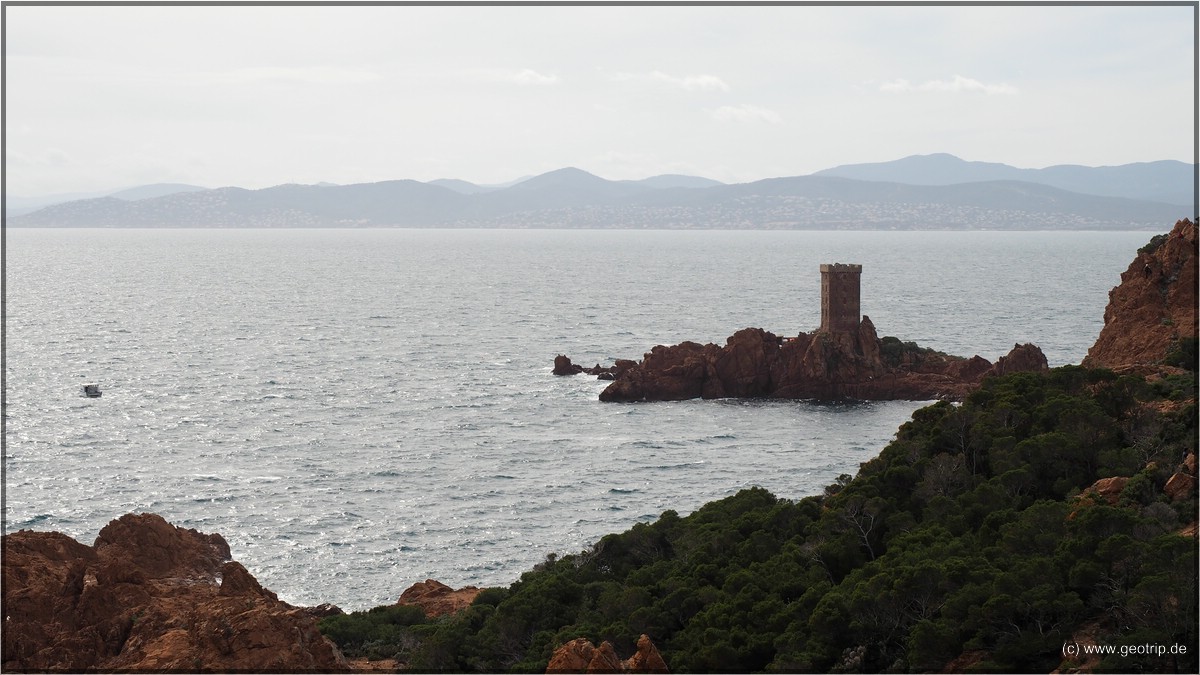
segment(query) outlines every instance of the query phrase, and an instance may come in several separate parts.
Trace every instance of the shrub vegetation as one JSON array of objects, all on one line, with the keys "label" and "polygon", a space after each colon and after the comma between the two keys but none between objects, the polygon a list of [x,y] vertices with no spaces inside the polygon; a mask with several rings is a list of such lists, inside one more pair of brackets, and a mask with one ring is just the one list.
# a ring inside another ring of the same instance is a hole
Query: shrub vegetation
[{"label": "shrub vegetation", "polygon": [[[1196,499],[1170,503],[1161,489],[1186,453],[1196,451],[1195,373],[1156,382],[1068,365],[1045,374],[1023,373],[988,379],[961,406],[943,402],[918,410],[881,453],[818,495],[792,502],[755,487],[707,505],[685,517],[667,510],[656,521],[606,536],[585,552],[549,558],[508,588],[487,590],[465,612],[433,623],[377,610],[324,620],[321,628],[344,649],[402,654],[409,668],[420,671],[543,672],[555,648],[576,637],[610,641],[623,656],[633,652],[639,634],[650,635],[673,672],[926,672],[947,667],[984,672],[1050,672],[1063,661],[1063,647],[1083,631],[1101,645],[1184,645],[1186,654],[1111,656],[1098,667],[1117,671],[1198,672],[1196,541],[1178,532],[1196,519]],[[1130,477],[1116,505],[1079,493],[1101,477]]]}]

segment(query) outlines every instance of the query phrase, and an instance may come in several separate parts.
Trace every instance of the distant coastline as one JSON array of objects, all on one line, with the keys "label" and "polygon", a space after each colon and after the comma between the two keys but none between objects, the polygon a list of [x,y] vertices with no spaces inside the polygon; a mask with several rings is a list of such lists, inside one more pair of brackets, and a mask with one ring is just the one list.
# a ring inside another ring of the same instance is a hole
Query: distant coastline
[{"label": "distant coastline", "polygon": [[610,181],[577,168],[565,168],[504,185],[482,186],[453,178],[432,181],[398,180],[347,185],[282,185],[256,190],[231,187],[208,189],[182,184],[143,186],[100,197],[62,201],[25,213],[36,200],[10,197],[4,223],[9,227],[201,228],[331,228],[398,227],[560,229],[875,230],[1161,230],[1161,223],[1195,215],[1194,166],[1175,161],[1132,164],[1115,167],[1053,167],[1037,170],[961,160],[949,155],[924,155],[886,163],[837,167],[806,176],[771,178],[743,184],[725,184],[698,176],[657,176],[636,181]]}]

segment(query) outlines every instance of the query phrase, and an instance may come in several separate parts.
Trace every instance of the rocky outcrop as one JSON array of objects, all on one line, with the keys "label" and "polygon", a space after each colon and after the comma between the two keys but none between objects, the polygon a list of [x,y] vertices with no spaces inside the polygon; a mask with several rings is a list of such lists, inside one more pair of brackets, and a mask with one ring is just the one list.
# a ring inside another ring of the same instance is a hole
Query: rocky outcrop
[{"label": "rocky outcrop", "polygon": [[108,524],[90,547],[58,533],[20,531],[3,537],[3,569],[5,618],[3,634],[3,670],[114,671],[344,671],[349,668],[336,647],[318,632],[316,617],[278,600],[275,594],[263,588],[241,564],[230,560],[229,546],[221,536],[173,526],[155,514],[129,514]]},{"label": "rocky outcrop", "polygon": [[655,347],[638,364],[623,369],[600,395],[602,401],[649,401],[700,398],[757,397],[833,400],[907,400],[962,399],[987,375],[1011,372],[1047,370],[1047,362],[1040,349],[1030,344],[1018,345],[995,365],[978,356],[967,359],[921,348],[890,337],[880,339],[869,317],[864,316],[857,331],[819,331],[786,339],[757,328],[746,328],[729,337],[724,346],[691,342]]},{"label": "rocky outcrop", "polygon": [[1104,314],[1104,328],[1083,362],[1085,367],[1103,367],[1114,369],[1159,364],[1191,340],[1193,352],[1197,331],[1197,224],[1185,219],[1177,222],[1169,234],[1156,236],[1142,249],[1121,277],[1121,283],[1110,291],[1108,304]]},{"label": "rocky outcrop", "polygon": [[[1197,485],[1195,453],[1188,453],[1169,478],[1164,483],[1162,491],[1167,500],[1173,502],[1183,501],[1192,497]],[[1103,503],[1113,506],[1118,505],[1123,492],[1130,481],[1130,477],[1114,476],[1099,479],[1080,493],[1076,499],[1080,505],[1085,507],[1092,504]],[[1155,461],[1144,466],[1144,470],[1156,470],[1158,465]],[[1079,509],[1075,510],[1068,518],[1074,518]]]},{"label": "rocky outcrop", "polygon": [[1080,497],[1090,496],[1094,496],[1110,505],[1116,505],[1122,492],[1128,483],[1129,477],[1116,476],[1099,479],[1081,493]]},{"label": "rocky outcrop", "polygon": [[1186,500],[1191,498],[1195,492],[1197,485],[1197,458],[1195,453],[1188,453],[1183,461],[1164,485],[1164,493],[1171,502]]},{"label": "rocky outcrop", "polygon": [[612,644],[604,640],[598,648],[585,638],[578,638],[559,647],[554,653],[547,666],[546,673],[668,673],[669,669],[655,646],[648,636],[643,634],[637,640],[637,650],[629,659],[622,661],[617,654]]},{"label": "rocky outcrop", "polygon": [[1186,500],[1191,497],[1195,490],[1196,484],[1196,477],[1182,473],[1176,473],[1171,476],[1164,486],[1164,493],[1170,501],[1174,502]]},{"label": "rocky outcrop", "polygon": [[[1094,618],[1078,626],[1066,643],[1075,647],[1072,651],[1064,650],[1062,662],[1049,673],[1096,673],[1104,655],[1088,651],[1098,644],[1111,643],[1113,635],[1119,635],[1125,628],[1114,619],[1120,614],[1103,612]],[[1141,509],[1136,498],[1122,504],[1122,493],[1130,483],[1130,477],[1116,476],[1099,479],[1071,501],[1073,508],[1067,516],[1068,521],[1076,520],[1084,510],[1099,506],[1116,506],[1128,509]],[[1190,498],[1195,488],[1196,455],[1189,452],[1162,489],[1168,500],[1175,501]],[[1197,522],[1193,521],[1174,532],[1179,537],[1195,538],[1197,534]],[[969,665],[955,661],[948,665],[942,672],[966,672]],[[1143,471],[1157,472],[1158,462],[1151,462],[1144,467]],[[1179,598],[1172,598],[1168,602],[1177,603]],[[1110,520],[1115,524],[1121,520]]]},{"label": "rocky outcrop", "polygon": [[563,376],[578,374],[583,372],[583,367],[577,364],[573,364],[570,358],[564,355],[556,355],[552,372],[554,375]]},{"label": "rocky outcrop", "polygon": [[634,361],[623,359],[616,360],[613,366],[604,367],[597,364],[593,367],[589,368],[572,363],[571,359],[564,355],[557,355],[554,360],[553,375],[565,376],[583,373],[595,375],[602,380],[613,380],[624,371],[636,365]]},{"label": "rocky outcrop", "polygon": [[467,586],[457,590],[433,579],[428,579],[423,582],[418,582],[404,591],[399,598],[396,604],[420,606],[429,618],[453,614],[471,605],[482,589],[472,586]]},{"label": "rocky outcrop", "polygon": [[1048,363],[1046,357],[1037,346],[1027,343],[1025,344],[1015,344],[1013,349],[1006,356],[1001,356],[987,374],[1002,375],[1017,372],[1043,371],[1048,369]]},{"label": "rocky outcrop", "polygon": [[622,673],[622,663],[611,643],[604,641],[598,648],[585,638],[578,638],[557,649],[549,661],[546,673]]},{"label": "rocky outcrop", "polygon": [[626,672],[635,673],[669,673],[667,665],[656,647],[647,635],[642,634],[637,641],[637,651],[624,663]]}]

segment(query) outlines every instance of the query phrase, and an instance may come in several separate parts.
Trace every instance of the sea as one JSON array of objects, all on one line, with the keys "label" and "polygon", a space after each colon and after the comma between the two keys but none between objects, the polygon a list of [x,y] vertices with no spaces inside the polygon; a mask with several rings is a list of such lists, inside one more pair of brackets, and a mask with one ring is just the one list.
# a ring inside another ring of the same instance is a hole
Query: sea
[{"label": "sea", "polygon": [[[559,377],[550,372],[558,353],[586,366],[640,357],[657,344],[723,341],[742,327],[760,327],[786,337],[819,326],[820,263],[862,264],[862,309],[880,332],[951,354],[997,359],[1018,343],[1037,343],[1052,366],[1079,363],[1102,328],[1108,293],[1152,232],[901,232],[366,229],[10,229],[5,232],[4,530],[60,531],[90,545],[102,526],[128,512],[154,512],[179,526],[223,535],[237,560],[283,600],[298,605],[333,603],[350,612],[393,602],[411,584],[432,578],[456,587],[509,585],[547,556],[573,553],[671,509],[682,515],[756,485],[790,500],[812,495],[876,455],[924,402],[825,403],[795,400],[728,400],[611,404],[597,400],[606,383],[587,375]],[[85,383],[100,384],[102,398],[82,397]]]}]

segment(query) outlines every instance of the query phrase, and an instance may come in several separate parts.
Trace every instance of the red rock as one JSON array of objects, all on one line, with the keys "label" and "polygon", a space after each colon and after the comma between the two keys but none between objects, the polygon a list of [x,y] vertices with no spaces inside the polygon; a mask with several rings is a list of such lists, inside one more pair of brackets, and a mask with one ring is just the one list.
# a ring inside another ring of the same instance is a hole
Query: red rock
[{"label": "red rock", "polygon": [[555,375],[564,376],[578,374],[584,371],[583,367],[572,363],[571,359],[564,355],[559,355],[555,357],[554,366],[552,372]]},{"label": "red rock", "polygon": [[1122,282],[1110,291],[1108,304],[1104,314],[1104,327],[1082,364],[1087,367],[1105,367],[1111,369],[1161,363],[1179,340],[1197,337],[1197,225],[1186,219],[1177,222],[1165,239],[1155,238],[1145,250],[1141,251],[1120,278]]},{"label": "red rock", "polygon": [[91,548],[58,533],[18,532],[3,537],[5,605],[3,669],[82,672],[86,670],[269,671],[344,671],[348,666],[334,645],[318,633],[316,619],[276,598],[230,557],[229,545],[221,537],[173,526],[154,514],[130,514],[107,525]]},{"label": "red rock", "polygon": [[[970,358],[960,361],[952,362],[947,369],[947,373],[957,379],[965,381],[977,381],[987,374],[995,374],[995,369],[1006,358],[1002,356],[995,366],[982,357],[976,355]],[[1045,364],[1044,354],[1041,362]]]},{"label": "red rock", "polygon": [[706,367],[706,398],[756,396],[771,388],[772,375],[770,366],[773,357],[778,353],[780,342],[776,336],[760,329],[745,329],[728,338],[725,347],[712,355],[711,367]]},{"label": "red rock", "polygon": [[221,567],[221,580],[219,590],[219,594],[223,596],[235,596],[240,595],[263,596],[273,600],[278,600],[276,594],[263,588],[257,581],[241,564],[234,561],[228,561]]},{"label": "red rock", "polygon": [[700,345],[694,342],[685,342],[672,347],[656,346],[647,354],[639,365],[628,369],[615,379],[600,395],[601,400],[625,401],[632,400],[682,400],[702,396],[708,375],[709,354],[720,350],[714,345]]},{"label": "red rock", "polygon": [[396,604],[420,606],[424,610],[427,617],[437,617],[455,613],[471,605],[482,589],[472,586],[467,586],[456,590],[436,580],[428,579],[424,582],[418,582],[404,591],[399,598]]},{"label": "red rock", "polygon": [[1191,497],[1196,487],[1196,477],[1182,473],[1177,473],[1172,475],[1165,485],[1163,491],[1171,501],[1180,501]]},{"label": "red rock", "polygon": [[586,673],[623,673],[623,664],[621,660],[617,655],[613,646],[610,642],[604,641],[594,652],[592,657],[586,669]]},{"label": "red rock", "polygon": [[[758,328],[746,328],[729,337],[724,346],[686,342],[671,346],[656,346],[636,365],[621,370],[599,396],[602,401],[652,401],[696,398],[755,397],[834,400],[899,400],[961,399],[990,374],[1048,369],[1045,356],[1034,344],[1018,345],[995,366],[978,355],[967,360],[890,338],[880,339],[871,318],[859,315],[859,265],[822,265],[822,327],[813,333],[785,339]],[[555,370],[566,367],[558,358]]]},{"label": "red rock", "polygon": [[577,638],[556,649],[547,666],[546,673],[580,673],[585,672],[596,650],[593,644],[587,638]]},{"label": "red rock", "polygon": [[884,348],[869,317],[863,317],[857,331],[803,333],[786,340],[762,329],[746,328],[729,337],[723,347],[686,342],[673,346],[655,346],[642,362],[625,370],[599,395],[602,402],[680,400],[692,398],[759,397],[814,399],[907,400],[962,399],[987,375],[1011,372],[1047,370],[1046,358],[1035,345],[1018,345],[995,366],[979,356],[966,359],[927,350],[906,348],[897,361],[885,361]]},{"label": "red rock", "polygon": [[1128,482],[1129,478],[1119,476],[1100,479],[1084,490],[1082,494],[1093,494],[1098,496],[1109,504],[1114,506],[1118,501],[1121,493]]},{"label": "red rock", "polygon": [[1049,369],[1046,357],[1038,347],[1032,344],[1016,344],[1012,350],[1005,356],[1000,357],[989,373],[995,375],[1004,375],[1015,372],[1030,372],[1045,371]]},{"label": "red rock", "polygon": [[642,634],[637,641],[637,652],[629,659],[625,663],[626,672],[635,673],[668,673],[669,669],[656,647],[647,635]]},{"label": "red rock", "polygon": [[213,576],[212,572],[231,557],[229,546],[219,534],[204,534],[192,529],[179,528],[168,523],[157,514],[144,513],[125,515],[111,522],[101,530],[93,546],[102,559],[113,561],[124,560],[132,567],[151,577],[166,576]]},{"label": "red rock", "polygon": [[346,613],[338,606],[328,603],[323,603],[319,605],[300,608],[307,614],[315,618],[319,619],[332,616],[342,615]]},{"label": "red rock", "polygon": [[552,656],[546,669],[546,673],[668,673],[669,669],[649,637],[642,634],[637,643],[637,652],[624,662],[620,659],[611,643],[604,641],[598,648],[585,638],[577,638],[559,647]]}]

